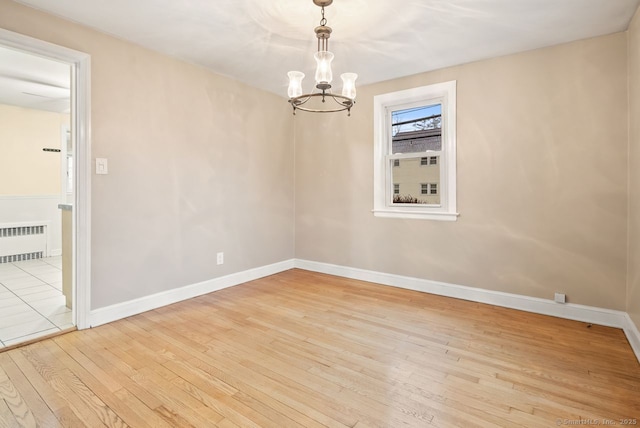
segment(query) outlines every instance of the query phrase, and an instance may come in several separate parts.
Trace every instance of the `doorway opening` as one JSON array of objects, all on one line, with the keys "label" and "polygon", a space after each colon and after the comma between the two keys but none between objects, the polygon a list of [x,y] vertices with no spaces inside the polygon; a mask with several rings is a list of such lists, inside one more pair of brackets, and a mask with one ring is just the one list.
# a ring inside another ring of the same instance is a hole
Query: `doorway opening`
[{"label": "doorway opening", "polygon": [[12,346],[72,328],[87,328],[90,305],[90,246],[89,211],[90,195],[89,82],[89,55],[15,33],[0,29],[0,117],[4,124],[0,141],[0,150],[3,154],[0,164],[0,305],[3,315],[0,325],[0,349]]}]

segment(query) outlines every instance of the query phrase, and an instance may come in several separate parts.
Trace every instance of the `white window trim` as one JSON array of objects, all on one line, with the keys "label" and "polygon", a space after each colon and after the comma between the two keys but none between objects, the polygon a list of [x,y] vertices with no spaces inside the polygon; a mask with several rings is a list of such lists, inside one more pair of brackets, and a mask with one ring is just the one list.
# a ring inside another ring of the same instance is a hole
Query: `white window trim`
[{"label": "white window trim", "polygon": [[[456,81],[445,82],[401,91],[374,96],[374,207],[372,211],[375,216],[382,217],[456,221],[458,216],[456,205]],[[439,192],[441,196],[441,203],[437,205],[410,206],[406,205],[394,205],[390,202],[393,196],[392,177],[392,168],[388,166],[388,139],[391,134],[391,127],[389,111],[395,107],[411,103],[423,102],[427,104],[435,100],[442,104],[442,113],[445,118],[442,130],[442,153],[440,157],[441,178]]]}]

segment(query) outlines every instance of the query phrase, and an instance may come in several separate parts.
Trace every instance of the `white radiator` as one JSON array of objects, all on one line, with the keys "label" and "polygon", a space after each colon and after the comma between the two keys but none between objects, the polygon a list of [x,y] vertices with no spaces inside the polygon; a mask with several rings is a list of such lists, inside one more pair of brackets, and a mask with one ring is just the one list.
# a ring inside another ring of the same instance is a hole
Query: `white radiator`
[{"label": "white radiator", "polygon": [[49,222],[42,221],[38,222],[7,224],[0,224],[0,263],[7,263],[17,261],[36,259],[43,257],[48,256],[48,242]]}]

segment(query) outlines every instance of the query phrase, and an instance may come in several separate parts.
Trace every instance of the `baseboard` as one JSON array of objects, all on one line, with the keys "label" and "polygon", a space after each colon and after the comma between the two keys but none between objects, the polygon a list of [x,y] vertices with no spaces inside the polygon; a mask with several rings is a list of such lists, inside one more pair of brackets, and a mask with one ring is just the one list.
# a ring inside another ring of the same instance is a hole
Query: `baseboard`
[{"label": "baseboard", "polygon": [[295,264],[296,268],[386,285],[444,296],[493,305],[535,313],[623,329],[640,363],[640,333],[626,312],[569,303],[561,304],[550,300],[465,286],[398,275],[311,261],[296,259]]},{"label": "baseboard", "polygon": [[94,327],[121,319],[171,304],[240,284],[278,273],[294,268],[294,259],[284,261],[240,272],[167,291],[143,297],[129,301],[90,311],[88,326]]},{"label": "baseboard", "polygon": [[50,251],[49,257],[61,256],[62,254],[62,249],[54,249]]},{"label": "baseboard", "polygon": [[627,323],[623,329],[632,348],[640,363],[640,332],[637,327],[628,314],[625,314]]}]

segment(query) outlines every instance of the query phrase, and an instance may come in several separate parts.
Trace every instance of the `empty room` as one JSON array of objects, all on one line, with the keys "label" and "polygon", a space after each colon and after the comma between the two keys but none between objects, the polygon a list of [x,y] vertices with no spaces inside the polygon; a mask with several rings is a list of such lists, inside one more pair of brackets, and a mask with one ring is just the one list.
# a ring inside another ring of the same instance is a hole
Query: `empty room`
[{"label": "empty room", "polygon": [[638,425],[640,409],[640,0],[183,0],[58,0],[0,0],[0,427],[520,427]]}]

